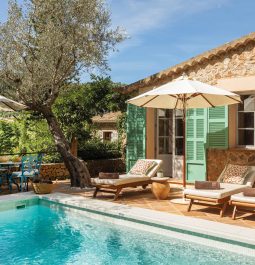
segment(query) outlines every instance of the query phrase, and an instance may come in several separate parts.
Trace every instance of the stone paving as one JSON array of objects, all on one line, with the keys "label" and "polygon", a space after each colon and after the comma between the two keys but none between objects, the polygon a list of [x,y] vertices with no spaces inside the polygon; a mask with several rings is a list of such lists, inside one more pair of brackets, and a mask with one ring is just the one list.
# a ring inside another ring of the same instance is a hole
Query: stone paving
[{"label": "stone paving", "polygon": [[[220,219],[219,213],[219,209],[209,207],[194,205],[191,211],[187,213],[187,205],[175,204],[170,201],[171,199],[178,198],[182,198],[182,190],[180,185],[176,184],[171,184],[170,186],[171,188],[168,200],[157,200],[153,195],[149,187],[144,190],[141,188],[124,189],[118,200],[114,202],[138,207],[145,208],[154,210],[166,212],[179,215],[188,216],[224,223],[252,228],[255,228],[255,215],[238,213],[236,221],[231,219],[233,208],[229,206],[224,217]],[[80,189],[76,188],[70,188],[70,185],[67,181],[63,182],[64,181],[57,183],[56,191],[65,193],[72,194],[80,195],[86,197],[92,197],[93,190],[89,191],[84,191]],[[99,192],[97,196],[97,200],[113,201],[113,195],[108,193],[101,193]]]},{"label": "stone paving", "polygon": [[[229,224],[252,228],[255,228],[255,215],[238,213],[236,220],[232,220],[231,216],[233,208],[229,206],[224,217],[220,218],[219,214],[219,210],[211,207],[200,206],[196,205],[192,206],[191,212],[187,212],[187,205],[184,205],[171,203],[171,199],[178,198],[182,198],[182,190],[180,185],[176,184],[171,184],[170,186],[171,188],[169,198],[165,200],[157,200],[153,195],[149,187],[144,190],[141,188],[124,189],[118,200],[114,202],[116,203],[123,204],[138,207],[150,209],[158,211],[166,212],[178,215],[188,216]],[[93,193],[93,189],[87,190],[82,189],[78,188],[70,188],[70,184],[69,181],[58,181],[55,185],[55,191],[69,194],[73,194],[91,198]],[[101,193],[99,192],[97,196],[97,200],[113,201],[113,195],[108,193]],[[3,187],[0,195],[4,195],[8,194],[8,190]],[[14,187],[14,193],[16,190]]]}]

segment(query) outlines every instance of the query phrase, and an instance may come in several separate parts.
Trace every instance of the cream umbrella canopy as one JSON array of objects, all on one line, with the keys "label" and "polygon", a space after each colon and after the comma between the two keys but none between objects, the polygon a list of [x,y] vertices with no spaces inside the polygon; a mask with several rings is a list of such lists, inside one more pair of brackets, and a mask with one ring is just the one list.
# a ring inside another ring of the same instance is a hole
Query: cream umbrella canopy
[{"label": "cream umbrella canopy", "polygon": [[[131,99],[126,102],[141,107],[155,108],[166,109],[178,109],[183,110],[183,134],[185,138],[185,127],[186,113],[187,109],[201,108],[205,108],[228,105],[240,103],[241,101],[240,96],[229,91],[222,89],[194,80],[190,80],[185,77],[181,77],[175,81],[170,82],[149,91]],[[183,146],[183,154],[184,158],[183,165],[183,186],[186,187],[186,160],[185,139],[184,137]]]},{"label": "cream umbrella canopy", "polygon": [[0,95],[0,111],[10,112],[14,111],[18,111],[23,110],[28,108],[28,107],[22,104],[12,100]]}]

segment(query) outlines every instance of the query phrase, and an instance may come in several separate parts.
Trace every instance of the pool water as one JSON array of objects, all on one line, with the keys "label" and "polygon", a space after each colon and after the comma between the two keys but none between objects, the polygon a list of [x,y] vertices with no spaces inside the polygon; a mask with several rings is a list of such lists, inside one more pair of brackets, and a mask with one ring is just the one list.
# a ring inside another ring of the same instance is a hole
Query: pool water
[{"label": "pool water", "polygon": [[47,264],[51,265],[66,264],[88,264],[93,265],[102,264],[106,265],[123,264],[141,265],[145,264],[152,265],[156,264],[187,265],[213,264],[222,265],[254,264],[254,257],[242,256],[227,251],[223,251],[176,239],[141,231],[103,222],[88,218],[76,212],[64,209],[58,206],[47,203],[40,203],[40,204],[17,210],[9,210],[0,212],[0,265],[19,264]]}]

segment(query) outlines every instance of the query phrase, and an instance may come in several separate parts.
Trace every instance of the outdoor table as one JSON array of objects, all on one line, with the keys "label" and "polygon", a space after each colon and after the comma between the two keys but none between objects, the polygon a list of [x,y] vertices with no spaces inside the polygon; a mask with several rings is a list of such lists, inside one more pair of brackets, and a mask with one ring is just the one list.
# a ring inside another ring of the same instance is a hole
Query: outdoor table
[{"label": "outdoor table", "polygon": [[17,162],[9,161],[7,162],[0,162],[0,166],[1,170],[3,168],[7,168],[9,171],[11,167],[17,167],[18,165],[18,168],[21,164],[21,162]]},{"label": "outdoor table", "polygon": [[170,186],[168,182],[169,178],[167,177],[155,177],[151,178],[152,182],[152,187],[151,185],[152,192],[154,195],[158,200],[162,200],[167,199],[169,194],[170,188]]},{"label": "outdoor table", "polygon": [[[14,167],[19,167],[21,166],[21,162],[18,162],[9,161],[5,162],[0,162],[0,175],[5,174],[9,188],[10,189],[9,183],[9,179],[11,175],[11,171],[10,169]],[[17,185],[15,182],[13,183]]]}]

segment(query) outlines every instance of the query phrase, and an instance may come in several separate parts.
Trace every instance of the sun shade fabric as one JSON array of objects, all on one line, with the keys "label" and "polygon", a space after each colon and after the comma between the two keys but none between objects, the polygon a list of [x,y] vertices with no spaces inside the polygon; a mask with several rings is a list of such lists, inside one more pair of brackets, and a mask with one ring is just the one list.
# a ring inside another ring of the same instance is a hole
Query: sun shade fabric
[{"label": "sun shade fabric", "polygon": [[0,95],[0,111],[4,111],[8,112],[11,111],[18,111],[22,110],[27,109],[27,106],[26,106],[22,104],[12,100]]},{"label": "sun shade fabric", "polygon": [[171,82],[149,91],[134,98],[128,100],[128,102],[137,106],[144,107],[158,108],[167,109],[182,109],[184,108],[182,100],[184,94],[186,98],[186,104],[185,108],[206,108],[225,105],[235,104],[241,101],[239,96],[229,91],[212,86],[198,81],[185,79],[187,80],[178,80]]},{"label": "sun shade fabric", "polygon": [[236,165],[232,164],[228,164],[223,172],[221,176],[221,182],[226,183],[239,184],[243,184],[245,180],[245,176],[248,169],[248,166]]},{"label": "sun shade fabric", "polygon": [[146,175],[148,171],[149,172],[151,168],[152,168],[157,164],[153,161],[151,161],[139,159],[131,169],[129,172],[129,174],[136,175]]}]

